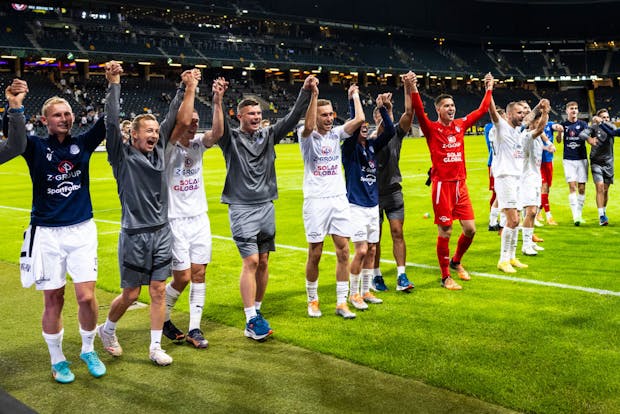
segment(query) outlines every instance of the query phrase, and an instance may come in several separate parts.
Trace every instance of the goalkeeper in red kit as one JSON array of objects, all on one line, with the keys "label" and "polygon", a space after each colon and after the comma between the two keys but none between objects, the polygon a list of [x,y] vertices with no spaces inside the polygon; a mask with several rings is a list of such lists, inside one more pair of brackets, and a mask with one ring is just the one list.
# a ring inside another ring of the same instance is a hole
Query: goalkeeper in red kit
[{"label": "goalkeeper in red kit", "polygon": [[[438,227],[437,254],[442,276],[442,286],[450,290],[459,290],[463,288],[451,278],[450,269],[455,270],[461,280],[470,280],[470,276],[461,264],[461,259],[471,244],[476,231],[473,210],[465,181],[466,177],[464,142],[464,134],[471,127],[487,112],[491,99],[494,80],[490,72],[484,79],[486,93],[479,108],[463,118],[455,119],[456,108],[452,96],[444,94],[438,96],[435,100],[435,106],[438,116],[438,121],[430,121],[426,116],[415,78],[412,96],[412,103],[421,129],[426,139],[432,162],[431,178],[432,186],[432,198],[435,220]],[[462,229],[454,256],[450,258],[449,242],[452,231],[452,222],[459,219]]]}]

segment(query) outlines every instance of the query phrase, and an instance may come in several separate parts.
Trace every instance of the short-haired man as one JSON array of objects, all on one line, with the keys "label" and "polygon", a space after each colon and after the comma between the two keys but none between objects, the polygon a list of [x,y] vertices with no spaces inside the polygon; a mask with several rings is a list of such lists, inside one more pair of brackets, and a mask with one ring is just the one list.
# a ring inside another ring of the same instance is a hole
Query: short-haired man
[{"label": "short-haired man", "polygon": [[591,137],[590,164],[593,180],[596,187],[596,200],[599,218],[599,226],[608,226],[608,218],[606,214],[606,208],[608,200],[609,185],[613,184],[614,174],[614,154],[613,149],[614,137],[620,135],[620,129],[617,129],[610,121],[609,113],[607,109],[600,109],[593,118],[591,126],[582,133],[583,140]]},{"label": "short-haired man", "polygon": [[[200,325],[205,301],[206,288],[205,277],[206,268],[211,259],[212,241],[206,196],[203,177],[203,155],[206,150],[213,146],[212,131],[207,131],[203,134],[196,134],[200,117],[194,108],[194,100],[201,75],[198,69],[183,73],[183,80],[186,86],[184,98],[177,115],[176,124],[165,152],[166,173],[168,181],[168,214],[172,236],[172,262],[173,280],[166,285],[166,310],[163,334],[175,342],[184,340],[199,349],[208,348],[208,340],[204,338]],[[171,322],[170,314],[179,297],[189,283],[189,324],[187,336]],[[226,87],[225,82],[221,78],[214,80],[213,89]],[[216,102],[212,111],[222,111],[221,105]]]},{"label": "short-haired man", "polygon": [[308,256],[306,264],[306,287],[308,306],[308,316],[318,318],[322,315],[319,305],[318,287],[319,265],[322,254],[325,236],[331,235],[335,248],[337,261],[336,270],[336,314],[350,320],[356,316],[348,307],[346,302],[349,291],[349,239],[352,234],[350,211],[342,169],[341,142],[351,136],[364,123],[364,115],[359,96],[355,94],[353,98],[358,109],[356,116],[341,126],[334,127],[334,114],[331,101],[318,98],[318,88],[315,83],[303,126],[298,129],[298,134],[304,165],[303,191],[304,195],[303,214],[304,225],[308,247]]},{"label": "short-haired man", "polygon": [[[396,135],[376,154],[377,166],[377,183],[379,194],[379,216],[380,240],[382,235],[382,226],[385,214],[388,220],[393,244],[393,254],[397,267],[396,290],[407,292],[414,288],[413,284],[408,278],[406,272],[406,243],[404,238],[403,229],[405,215],[404,200],[401,183],[402,179],[399,162],[403,139],[410,130],[414,112],[411,100],[411,85],[413,78],[413,72],[403,75],[405,110],[396,127]],[[373,275],[371,289],[378,291],[387,291],[387,287],[380,269],[381,247],[380,241],[376,245]],[[380,125],[382,121],[379,108],[374,108],[373,115],[375,125]],[[386,100],[385,106],[393,120],[391,100]]]},{"label": "short-haired man", "polygon": [[[89,162],[92,154],[105,137],[103,117],[83,134],[72,136],[71,131],[75,118],[70,105],[65,99],[55,96],[44,102],[41,112],[41,119],[48,131],[48,137],[29,136],[23,156],[28,165],[33,186],[32,211],[30,225],[26,231],[20,259],[20,266],[24,288],[35,284],[37,290],[43,291],[44,307],[42,322],[42,334],[47,344],[51,359],[52,376],[58,383],[69,383],[76,379],[62,350],[64,330],[62,320],[67,272],[73,281],[78,307],[79,332],[82,338],[81,359],[85,362],[91,375],[101,378],[107,371],[94,349],[98,309],[95,291],[97,276],[97,235],[89,189]],[[27,137],[22,103],[28,89],[25,81],[15,80],[7,92],[9,103],[9,139]]]},{"label": "short-haired man", "polygon": [[[538,121],[534,130],[530,131],[522,127],[525,116],[524,105],[520,102],[510,102],[506,109],[506,120],[500,116],[492,99],[488,112],[497,131],[493,143],[494,158],[492,166],[499,207],[506,216],[506,225],[501,232],[501,252],[498,269],[507,273],[516,273],[515,266],[523,268],[528,267],[516,258],[516,249],[518,240],[519,208],[519,189],[521,178],[524,173],[524,162],[525,156],[524,145],[531,145],[524,141],[538,139],[548,119],[549,104],[547,100],[542,100],[539,105],[543,115]],[[540,196],[540,184],[531,188],[534,194],[530,196],[528,191],[528,205],[534,209],[530,211],[532,225],[529,234],[530,242],[533,231],[533,221],[539,202],[529,200]]]},{"label": "short-haired man", "polygon": [[[350,206],[353,231],[351,239],[354,243],[355,253],[350,266],[350,292],[349,301],[356,309],[363,310],[369,308],[367,303],[378,304],[384,302],[369,291],[373,276],[375,247],[379,239],[379,191],[377,185],[377,170],[376,155],[395,135],[396,131],[384,103],[392,97],[390,93],[378,95],[376,102],[381,114],[382,122],[382,130],[375,139],[369,139],[368,124],[364,125],[350,137],[346,139],[342,146],[342,156],[346,180],[347,196]],[[350,101],[355,102],[354,98],[357,91],[356,87],[350,94]],[[362,108],[351,107],[352,117]]]},{"label": "short-haired man", "polygon": [[[436,224],[438,228],[437,247],[437,255],[441,271],[441,286],[449,290],[459,290],[463,288],[451,278],[450,269],[455,270],[461,280],[470,280],[470,276],[461,263],[461,259],[471,245],[476,230],[473,209],[465,181],[466,173],[464,142],[464,134],[471,127],[485,114],[491,101],[494,79],[490,73],[484,77],[485,95],[478,109],[462,118],[455,119],[456,108],[452,96],[443,94],[435,98],[435,108],[439,119],[433,123],[426,115],[417,86],[417,81],[414,73],[412,100],[415,112],[429,148],[432,162],[431,180],[432,184],[432,198]],[[459,219],[463,232],[459,238],[455,255],[450,259],[449,241],[452,233],[452,224],[455,219]]]},{"label": "short-haired man", "polygon": [[[109,161],[116,179],[122,212],[118,251],[122,293],[112,301],[106,321],[97,330],[106,351],[113,356],[120,356],[123,352],[116,335],[116,325],[132,303],[137,300],[143,285],[148,286],[150,298],[150,335],[149,358],[157,365],[164,366],[172,363],[172,359],[161,347],[162,329],[165,317],[165,293],[166,279],[170,276],[172,238],[168,218],[168,193],[165,169],[165,148],[175,124],[176,115],[183,98],[183,88],[179,88],[170,105],[169,111],[161,126],[153,114],[138,115],[132,122],[131,143],[124,143],[118,121],[120,106],[120,73],[108,75],[109,86],[106,101],[106,145]],[[106,67],[106,75],[110,72],[112,64]]]},{"label": "short-haired man", "polygon": [[[579,136],[588,126],[586,122],[578,119],[579,110],[577,102],[571,101],[566,104],[565,111],[567,116],[566,120],[559,124],[562,127],[557,137],[557,142],[560,143],[564,140],[563,166],[566,179],[569,189],[569,205],[572,213],[573,221],[575,226],[585,223],[582,213],[585,202],[585,196],[586,184],[588,176],[588,163],[586,147],[584,139]],[[593,138],[587,136],[587,141],[592,142]]]},{"label": "short-haired man", "polygon": [[265,128],[261,127],[262,111],[258,102],[251,99],[243,99],[237,106],[237,117],[240,123],[239,128],[231,129],[227,120],[220,118],[213,121],[224,123],[223,133],[213,133],[214,140],[218,141],[225,158],[227,171],[221,202],[229,205],[229,218],[232,234],[243,261],[240,279],[240,288],[246,319],[245,336],[261,342],[272,334],[271,327],[260,311],[268,280],[269,251],[275,251],[275,212],[273,202],[278,197],[275,168],[275,145],[283,139],[289,131],[293,130],[305,111],[310,100],[312,87],[315,81],[313,76],[308,76],[294,105],[290,112],[276,123]]}]

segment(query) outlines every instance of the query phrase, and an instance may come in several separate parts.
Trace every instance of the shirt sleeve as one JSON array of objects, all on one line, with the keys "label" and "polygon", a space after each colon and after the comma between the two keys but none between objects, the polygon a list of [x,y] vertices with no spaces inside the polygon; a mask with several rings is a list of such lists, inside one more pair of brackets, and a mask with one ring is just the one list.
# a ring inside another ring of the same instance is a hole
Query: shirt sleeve
[{"label": "shirt sleeve", "polygon": [[311,95],[310,91],[302,88],[293,107],[289,113],[273,125],[274,142],[277,143],[284,138],[284,137],[289,131],[293,130],[301,118],[310,101]]},{"label": "shirt sleeve", "polygon": [[117,164],[122,159],[123,147],[122,136],[118,120],[120,111],[120,84],[109,84],[105,102],[105,119],[106,141],[106,148],[108,156],[108,162],[113,166]]},{"label": "shirt sleeve", "polygon": [[426,115],[424,109],[422,101],[419,93],[414,92],[412,95],[412,101],[414,109],[415,114],[418,120],[420,127],[427,138],[431,137],[430,136],[430,121]]},{"label": "shirt sleeve", "polygon": [[158,146],[162,146],[164,149],[169,140],[173,130],[176,123],[176,117],[184,97],[185,88],[182,86],[178,88],[175,96],[171,102],[167,113],[165,118],[160,125],[160,137],[158,142]]},{"label": "shirt sleeve", "polygon": [[372,141],[376,152],[380,151],[394,136],[396,132],[395,127],[385,107],[381,107],[379,110],[383,121],[384,130],[377,137],[374,141]]},{"label": "shirt sleeve", "polygon": [[469,114],[464,118],[463,125],[464,130],[467,130],[475,124],[480,118],[486,114],[489,108],[490,103],[492,96],[492,90],[487,90],[480,105],[478,109],[475,110]]},{"label": "shirt sleeve", "polygon": [[0,148],[0,165],[25,152],[27,141],[27,134],[25,126],[25,117],[23,112],[13,113],[9,112],[5,121],[8,121],[7,140],[3,142]]}]

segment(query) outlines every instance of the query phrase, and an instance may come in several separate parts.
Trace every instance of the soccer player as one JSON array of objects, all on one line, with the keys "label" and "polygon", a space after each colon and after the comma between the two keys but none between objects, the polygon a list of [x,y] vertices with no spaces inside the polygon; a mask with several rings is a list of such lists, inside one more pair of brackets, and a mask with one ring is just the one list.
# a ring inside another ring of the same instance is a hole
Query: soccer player
[{"label": "soccer player", "polygon": [[[70,133],[75,117],[67,101],[56,96],[45,101],[41,111],[41,119],[48,131],[48,137],[28,136],[25,150],[22,155],[28,164],[33,187],[33,196],[30,226],[26,230],[20,258],[20,266],[24,288],[35,284],[37,290],[43,291],[44,305],[42,320],[42,334],[50,352],[52,377],[59,383],[70,383],[76,379],[62,350],[64,330],[62,318],[67,272],[73,280],[78,307],[79,330],[82,341],[80,358],[85,362],[91,375],[101,378],[106,372],[106,367],[100,360],[94,348],[98,310],[95,289],[97,277],[97,235],[89,189],[89,162],[92,154],[105,137],[103,117],[86,132],[74,137]],[[27,137],[22,102],[28,90],[26,82],[15,79],[6,94],[8,99],[9,139]]]},{"label": "soccer player", "polygon": [[608,218],[606,214],[606,209],[608,198],[609,187],[613,183],[614,173],[614,155],[613,151],[614,137],[620,135],[620,129],[616,129],[614,125],[610,123],[610,117],[607,109],[600,109],[592,119],[592,125],[582,133],[582,139],[592,138],[590,154],[590,164],[593,180],[596,187],[596,200],[599,217],[599,226],[608,226]]},{"label": "soccer player", "polygon": [[[501,252],[498,269],[507,273],[516,273],[515,267],[524,268],[528,266],[519,261],[515,256],[518,239],[519,210],[519,190],[520,178],[523,174],[524,160],[525,156],[524,149],[524,140],[533,140],[541,134],[548,119],[549,102],[543,99],[539,105],[542,115],[533,132],[522,127],[525,114],[524,104],[520,102],[510,102],[506,109],[506,120],[500,116],[492,99],[488,111],[497,131],[493,144],[494,157],[492,166],[499,207],[506,216],[506,225],[501,234]],[[539,187],[533,186],[534,198]],[[533,209],[532,222],[532,228],[535,211]],[[534,207],[539,205],[535,202]]]},{"label": "soccer player", "polygon": [[[376,154],[377,168],[378,172],[377,179],[379,194],[379,241],[376,245],[376,250],[374,263],[373,278],[370,288],[376,291],[384,291],[388,290],[380,270],[380,263],[381,253],[380,242],[382,235],[382,227],[384,215],[388,218],[393,245],[393,253],[397,267],[397,274],[396,289],[400,291],[408,291],[415,287],[409,280],[406,273],[406,243],[403,235],[404,213],[404,201],[401,184],[402,178],[399,166],[400,155],[403,139],[410,130],[413,117],[413,107],[411,103],[411,93],[413,73],[410,72],[402,76],[404,87],[405,110],[400,119],[396,129],[396,134],[383,149]],[[382,121],[379,109],[373,111],[374,123],[379,126]],[[393,120],[391,99],[387,99],[384,104]]]},{"label": "soccer player", "polygon": [[[351,210],[351,218],[353,225],[353,231],[351,239],[354,243],[355,253],[350,266],[350,292],[349,301],[357,310],[364,310],[368,308],[368,303],[375,304],[383,302],[369,291],[373,274],[375,246],[379,239],[379,191],[377,187],[377,168],[376,155],[395,135],[395,129],[384,103],[391,98],[391,94],[381,94],[375,99],[381,115],[383,129],[375,139],[368,139],[368,125],[364,124],[355,134],[345,140],[342,146],[342,159],[345,172],[347,195]],[[360,109],[357,103],[351,109],[353,118]],[[355,86],[349,97],[351,102],[358,90]]]},{"label": "soccer player", "polygon": [[[500,227],[499,221],[500,210],[498,207],[495,189],[494,186],[494,179],[491,167],[492,165],[493,155],[492,144],[496,131],[491,121],[484,126],[484,134],[487,147],[489,154],[487,165],[488,166],[489,184],[489,189],[492,193],[491,198],[489,202],[490,206],[489,222],[488,229],[490,231],[499,231]],[[504,117],[504,109],[498,108],[498,112],[500,116]]]},{"label": "soccer player", "polygon": [[[212,243],[210,224],[203,178],[203,153],[213,145],[212,131],[197,135],[199,117],[194,108],[194,102],[196,91],[201,75],[198,68],[184,74],[185,94],[176,119],[176,124],[165,152],[165,161],[168,184],[168,214],[172,237],[172,259],[173,280],[166,285],[166,310],[163,334],[173,341],[185,341],[200,349],[208,347],[208,340],[204,338],[200,325],[205,299],[206,286],[205,281],[206,268],[211,259]],[[175,326],[170,319],[170,312],[190,280],[189,299],[190,318],[187,336]],[[221,97],[221,89],[227,86],[221,77],[213,81],[214,97]],[[222,111],[219,102],[212,107],[214,111]]]},{"label": "soccer player", "polygon": [[[549,192],[552,185],[553,177],[553,163],[554,151],[549,151],[544,148],[542,152],[541,169],[542,186],[541,189],[541,208],[537,220],[542,223],[543,219],[542,212],[545,212],[546,223],[553,226],[557,226],[558,224],[554,219],[550,209],[549,198]],[[550,121],[546,125],[543,133],[552,145],[554,141],[554,132],[559,130],[560,126]]]},{"label": "soccer player", "polygon": [[224,124],[223,133],[213,131],[213,140],[218,141],[226,161],[227,173],[221,201],[229,206],[229,218],[232,235],[242,258],[242,268],[240,278],[240,288],[246,319],[245,336],[261,342],[273,333],[268,322],[260,312],[268,281],[268,271],[269,251],[275,251],[275,213],[273,201],[278,198],[275,168],[275,145],[283,139],[289,131],[293,130],[309,104],[315,78],[310,76],[305,79],[304,84],[291,111],[276,123],[265,128],[261,128],[262,112],[259,103],[252,99],[244,99],[237,105],[237,117],[240,123],[240,128],[231,129],[223,116],[213,120]]},{"label": "soccer player", "polygon": [[[544,133],[537,135],[533,135],[533,139],[524,138],[523,143],[524,160],[523,161],[523,171],[520,177],[520,181],[518,191],[519,206],[523,213],[522,233],[523,239],[522,254],[529,256],[533,256],[537,255],[539,251],[543,251],[544,248],[536,244],[536,240],[542,240],[534,235],[535,219],[538,207],[541,203],[541,189],[542,185],[541,164],[543,152],[554,152],[555,148],[553,144]],[[529,121],[531,131],[536,122],[541,123],[540,118]],[[542,114],[541,108],[538,107],[532,112]],[[545,100],[543,106],[548,104]],[[545,126],[549,124],[546,121]]]},{"label": "soccer player", "polygon": [[[585,202],[585,192],[588,175],[588,164],[586,147],[584,141],[579,135],[589,126],[583,121],[578,119],[579,108],[577,102],[571,101],[566,104],[565,110],[567,117],[566,121],[559,124],[562,128],[557,137],[557,142],[560,143],[564,140],[563,166],[566,179],[569,189],[569,202],[575,227],[586,222],[582,216],[583,207]],[[593,138],[587,137],[588,142],[592,143]]]},{"label": "soccer player", "polygon": [[318,99],[318,80],[313,84],[312,95],[303,126],[298,129],[298,134],[304,165],[303,191],[304,195],[303,214],[305,232],[308,243],[308,258],[306,264],[306,287],[308,306],[308,316],[313,317],[320,317],[318,289],[319,263],[322,255],[324,240],[327,235],[331,235],[334,245],[337,259],[336,272],[336,295],[337,301],[336,314],[350,320],[356,316],[348,307],[346,301],[349,291],[349,239],[352,234],[352,226],[349,203],[346,197],[346,189],[341,166],[341,142],[349,137],[360,128],[365,119],[358,92],[352,94],[356,107],[356,116],[341,126],[333,127],[334,114],[330,100]]},{"label": "soccer player", "polygon": [[[161,125],[152,114],[140,114],[132,120],[131,143],[124,143],[118,121],[120,106],[120,73],[108,75],[109,84],[106,99],[106,146],[110,163],[116,180],[122,209],[121,228],[118,245],[118,254],[122,293],[112,301],[106,321],[96,329],[107,352],[117,357],[123,354],[116,335],[117,323],[132,303],[138,299],[142,285],[148,286],[151,301],[150,310],[150,335],[149,358],[157,365],[163,366],[171,364],[173,360],[161,347],[162,329],[165,317],[165,294],[166,280],[170,275],[172,237],[168,220],[168,193],[164,155],[169,138],[174,127],[176,115],[183,98],[184,84],[179,88]],[[119,65],[113,63],[106,66],[106,75],[110,74],[112,65]]]},{"label": "soccer player", "polygon": [[[459,290],[463,288],[452,279],[450,269],[455,270],[461,280],[470,280],[470,276],[461,263],[461,259],[471,245],[476,230],[473,210],[465,181],[466,175],[464,144],[464,133],[483,116],[488,109],[491,100],[494,79],[489,72],[484,79],[486,92],[479,108],[463,118],[455,119],[456,108],[452,96],[444,94],[438,96],[435,100],[435,108],[439,119],[433,123],[426,115],[417,86],[417,80],[414,73],[412,100],[415,112],[428,145],[432,162],[431,180],[432,184],[432,196],[435,219],[435,223],[438,227],[437,254],[441,272],[441,285],[448,290]],[[455,255],[450,259],[449,242],[454,219],[459,219],[463,231],[459,238]]]}]

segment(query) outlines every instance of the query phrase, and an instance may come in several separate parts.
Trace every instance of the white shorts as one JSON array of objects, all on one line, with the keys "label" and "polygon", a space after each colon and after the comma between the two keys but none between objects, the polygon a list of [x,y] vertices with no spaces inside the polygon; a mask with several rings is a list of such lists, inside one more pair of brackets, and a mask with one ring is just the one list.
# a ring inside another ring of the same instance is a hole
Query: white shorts
[{"label": "white shorts", "polygon": [[172,269],[177,271],[189,269],[192,263],[197,264],[207,264],[211,261],[212,247],[212,237],[210,227],[210,222],[207,214],[201,214],[196,216],[187,218],[175,218],[169,220],[172,236]]},{"label": "white shorts", "polygon": [[351,220],[353,228],[353,233],[351,239],[354,242],[358,242],[365,241],[369,243],[378,243],[380,231],[379,222],[379,209],[378,205],[373,207],[364,207],[352,204],[350,205],[351,211]]},{"label": "white shorts", "polygon": [[541,206],[541,194],[542,180],[540,176],[524,176],[521,180],[519,191],[519,207],[522,209],[528,206]]},{"label": "white shorts", "polygon": [[303,218],[306,238],[309,243],[318,243],[323,241],[327,235],[335,235],[350,238],[352,234],[351,213],[349,203],[345,195],[322,198],[310,198],[304,199],[303,208]]},{"label": "white shorts", "polygon": [[519,209],[519,200],[518,198],[520,181],[520,177],[516,176],[503,175],[495,178],[495,190],[498,203],[498,208],[502,209],[515,208]]},{"label": "white shorts", "polygon": [[569,160],[563,159],[563,166],[566,180],[567,184],[569,182],[586,183],[588,179],[588,159],[578,160]]},{"label": "white shorts", "polygon": [[35,282],[37,290],[52,290],[61,288],[66,285],[66,275],[69,274],[74,283],[97,281],[97,249],[98,245],[96,223],[91,219],[84,222],[69,226],[53,227],[36,226],[31,240],[33,230],[30,225],[25,233],[20,260],[20,267],[23,287],[28,287]]}]

